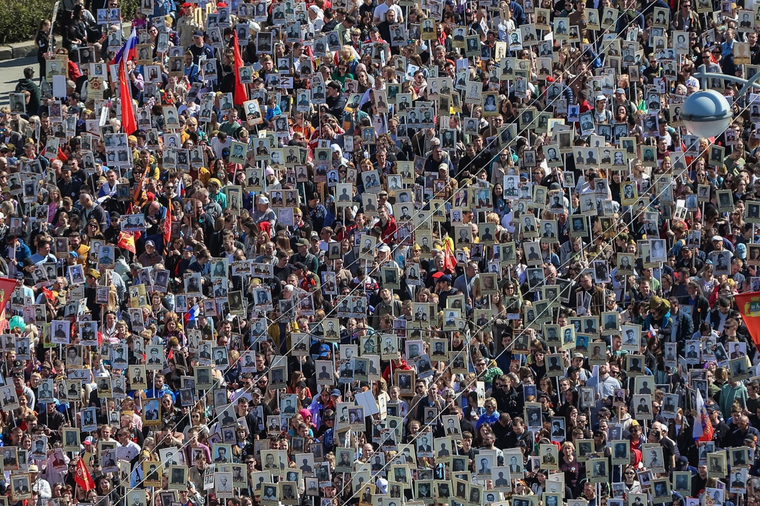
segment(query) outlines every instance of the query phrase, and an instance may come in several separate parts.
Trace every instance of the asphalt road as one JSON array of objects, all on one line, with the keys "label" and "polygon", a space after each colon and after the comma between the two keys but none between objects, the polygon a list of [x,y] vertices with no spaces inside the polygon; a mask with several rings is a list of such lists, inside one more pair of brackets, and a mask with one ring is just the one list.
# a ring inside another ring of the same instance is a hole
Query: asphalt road
[{"label": "asphalt road", "polygon": [[25,58],[21,58],[10,60],[0,61],[0,107],[5,106],[9,104],[9,92],[13,92],[17,83],[23,76],[23,69],[28,66],[32,66],[35,70],[35,79],[38,79],[39,67],[35,56]]}]

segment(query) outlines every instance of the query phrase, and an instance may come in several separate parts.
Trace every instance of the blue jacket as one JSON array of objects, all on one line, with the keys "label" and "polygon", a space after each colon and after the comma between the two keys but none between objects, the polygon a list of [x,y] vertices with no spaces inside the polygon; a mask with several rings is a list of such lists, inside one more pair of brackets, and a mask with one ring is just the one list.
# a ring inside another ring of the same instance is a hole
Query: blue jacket
[{"label": "blue jacket", "polygon": [[521,25],[526,23],[526,18],[522,6],[513,0],[510,3],[509,7],[512,14],[512,18],[514,21],[516,27],[520,27]]},{"label": "blue jacket", "polygon": [[184,69],[184,75],[187,76],[188,80],[191,84],[197,82],[201,80],[200,73],[200,67],[196,63],[192,63]]},{"label": "blue jacket", "polygon": [[146,396],[148,399],[155,398],[160,398],[162,395],[167,394],[171,395],[173,402],[177,403],[176,402],[176,396],[174,392],[168,387],[165,383],[160,389],[156,391],[152,387],[152,389],[146,391]]},{"label": "blue jacket", "polygon": [[169,15],[175,16],[176,7],[173,0],[156,0],[154,3],[154,8],[153,17],[163,17]]},{"label": "blue jacket", "polygon": [[[23,261],[27,258],[31,256],[30,248],[26,245],[22,239],[18,239],[18,241],[15,250],[15,258],[19,264],[23,265]],[[10,255],[9,247],[4,244],[2,253],[4,258],[9,259]]]}]

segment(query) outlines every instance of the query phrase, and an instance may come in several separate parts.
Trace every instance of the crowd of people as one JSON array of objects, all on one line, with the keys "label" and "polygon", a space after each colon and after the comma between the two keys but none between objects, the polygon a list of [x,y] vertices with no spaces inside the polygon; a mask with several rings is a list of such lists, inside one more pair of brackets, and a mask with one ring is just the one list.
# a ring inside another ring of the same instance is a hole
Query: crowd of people
[{"label": "crowd of people", "polygon": [[[760,218],[760,95],[741,96],[732,76],[748,79],[760,70],[759,4],[690,0],[489,0],[477,1],[348,0],[191,2],[141,0],[130,22],[124,0],[62,0],[53,19],[42,21],[37,39],[39,68],[28,67],[0,114],[0,302],[5,306],[0,404],[3,503],[9,506],[110,506],[442,505],[583,506],[753,506],[760,502],[760,384],[757,371],[760,336],[751,320],[760,315],[760,245],[755,225]],[[686,128],[681,111],[688,96],[708,88],[727,97],[734,117],[719,137],[701,138]]]}]

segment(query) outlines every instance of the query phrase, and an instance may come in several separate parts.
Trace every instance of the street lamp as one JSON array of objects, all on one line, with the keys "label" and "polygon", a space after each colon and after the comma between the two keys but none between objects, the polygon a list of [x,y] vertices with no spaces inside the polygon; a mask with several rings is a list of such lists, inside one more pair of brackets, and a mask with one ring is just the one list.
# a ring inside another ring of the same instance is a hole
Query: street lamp
[{"label": "street lamp", "polygon": [[733,116],[732,110],[726,98],[715,90],[706,90],[693,93],[684,103],[681,116],[687,129],[695,135],[704,138],[717,137],[728,128]]},{"label": "street lamp", "polygon": [[[729,126],[733,118],[733,111],[726,98],[720,93],[714,90],[702,90],[692,94],[684,103],[681,116],[687,129],[693,134],[703,138],[716,137],[722,134]],[[732,81],[742,85],[741,90],[734,96],[734,100],[741,98],[752,88],[760,86],[757,82],[760,77],[760,73],[756,73],[749,81],[739,77],[713,73],[707,73],[703,71],[694,75],[695,78],[700,79],[704,85],[708,79],[716,79]]]}]

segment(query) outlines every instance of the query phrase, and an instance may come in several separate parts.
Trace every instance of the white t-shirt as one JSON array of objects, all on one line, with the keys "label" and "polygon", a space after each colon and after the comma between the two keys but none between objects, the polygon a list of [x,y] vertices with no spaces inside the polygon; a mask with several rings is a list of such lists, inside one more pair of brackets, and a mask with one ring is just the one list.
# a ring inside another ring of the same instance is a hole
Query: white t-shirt
[{"label": "white t-shirt", "polygon": [[373,18],[379,20],[379,22],[385,21],[385,17],[386,13],[389,9],[393,9],[396,14],[396,23],[404,23],[403,13],[400,7],[397,5],[388,6],[387,3],[383,2],[376,7],[373,13]]}]

